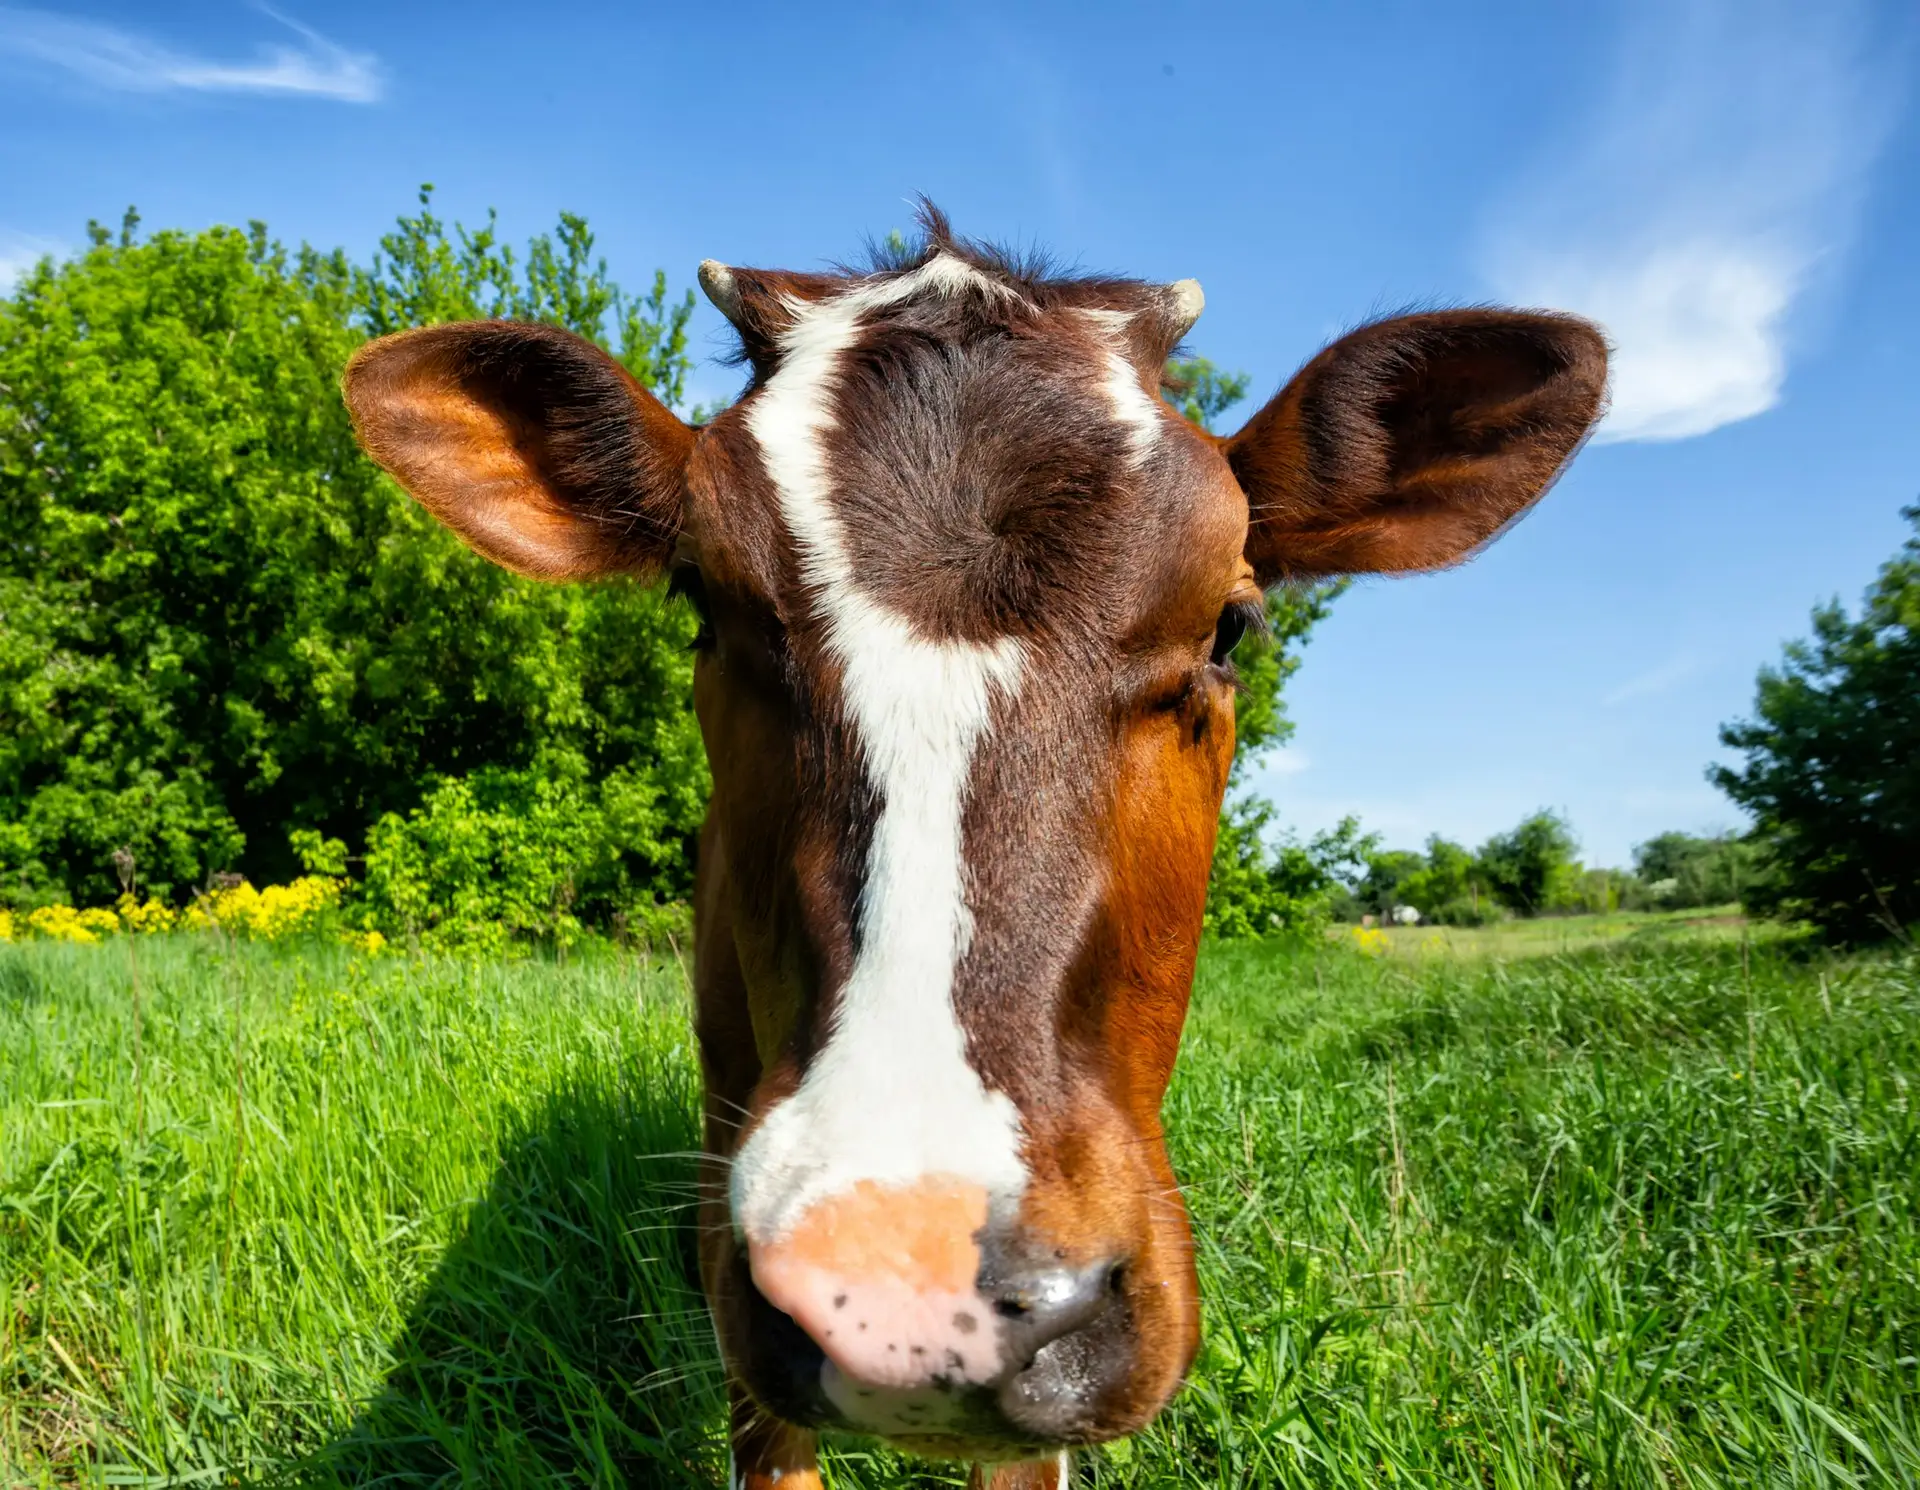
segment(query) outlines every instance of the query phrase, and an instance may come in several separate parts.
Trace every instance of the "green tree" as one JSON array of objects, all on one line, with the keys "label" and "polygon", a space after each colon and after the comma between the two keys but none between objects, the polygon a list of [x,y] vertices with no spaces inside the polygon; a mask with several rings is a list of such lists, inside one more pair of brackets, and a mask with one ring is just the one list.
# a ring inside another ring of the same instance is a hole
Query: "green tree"
[{"label": "green tree", "polygon": [[[1284,742],[1293,732],[1283,704],[1284,688],[1301,663],[1300,652],[1315,626],[1326,617],[1334,600],[1348,587],[1345,579],[1319,583],[1278,587],[1265,598],[1265,634],[1249,634],[1235,651],[1234,662],[1239,681],[1236,715],[1237,753],[1236,770],[1265,750]],[[1169,361],[1164,381],[1167,397],[1186,418],[1210,432],[1218,419],[1243,400],[1251,383],[1247,373],[1224,373],[1206,358],[1194,357]]]},{"label": "green tree", "polygon": [[1745,888],[1757,879],[1754,845],[1732,834],[1698,836],[1676,831],[1664,833],[1637,846],[1634,851],[1635,872],[1651,903],[1677,908],[1723,905],[1741,900]]},{"label": "green tree", "polygon": [[514,256],[486,229],[449,235],[422,192],[421,213],[401,221],[371,265],[272,242],[263,226],[138,237],[132,213],[117,239],[96,227],[88,251],[63,266],[43,261],[0,305],[0,881],[15,898],[105,899],[117,888],[110,855],[126,845],[151,888],[177,893],[219,868],[277,880],[296,869],[290,834],[303,829],[362,848],[376,822],[413,811],[435,782],[491,772],[590,785],[594,815],[629,834],[572,893],[582,911],[681,894],[706,791],[704,759],[689,707],[691,619],[638,584],[554,588],[515,578],[467,553],[358,452],[336,389],[344,360],[368,333],[420,322],[498,313],[539,316],[603,341],[668,398],[684,393],[686,301],[669,305],[661,279],[638,301],[613,286],[576,217]]},{"label": "green tree", "polygon": [[1416,866],[1401,876],[1395,887],[1395,901],[1418,909],[1425,919],[1443,924],[1482,925],[1501,916],[1501,907],[1488,891],[1474,854],[1462,845],[1435,834],[1430,836]]},{"label": "green tree", "polygon": [[1220,825],[1204,923],[1208,931],[1224,937],[1303,933],[1328,921],[1335,898],[1364,872],[1377,841],[1360,832],[1357,820],[1349,816],[1335,828],[1303,841],[1291,836],[1276,837],[1272,830],[1274,808],[1258,797],[1243,797],[1231,805]]},{"label": "green tree", "polygon": [[1419,852],[1403,850],[1381,850],[1370,855],[1364,876],[1356,888],[1356,900],[1368,911],[1378,914],[1388,913],[1396,906],[1404,904],[1419,905],[1408,888],[1427,868],[1425,859]]},{"label": "green tree", "polygon": [[[1272,840],[1273,806],[1248,792],[1231,797],[1223,811],[1210,883],[1206,925],[1218,935],[1245,935],[1298,927],[1308,920],[1326,919],[1341,881],[1334,867],[1343,863],[1348,840],[1360,841],[1354,822],[1303,845],[1291,839]],[[1337,582],[1279,587],[1266,596],[1264,634],[1248,634],[1233,654],[1237,676],[1235,780],[1242,778],[1244,764],[1292,734],[1282,697],[1285,685],[1300,664],[1300,649],[1347,583]],[[1203,357],[1170,360],[1162,382],[1167,399],[1191,422],[1211,432],[1216,420],[1244,399],[1251,382],[1245,373],[1225,373]]]},{"label": "green tree", "polygon": [[1903,512],[1916,531],[1881,569],[1856,620],[1836,600],[1813,611],[1813,637],[1788,644],[1781,665],[1760,671],[1753,718],[1722,726],[1722,742],[1745,755],[1744,765],[1712,767],[1708,777],[1751,815],[1765,873],[1744,888],[1747,904],[1759,913],[1807,919],[1838,939],[1861,941],[1889,936],[1920,922],[1920,505]]},{"label": "green tree", "polygon": [[1557,813],[1541,810],[1526,819],[1513,829],[1489,839],[1477,856],[1478,872],[1497,898],[1517,914],[1531,917],[1556,906],[1578,872],[1576,858],[1578,844],[1567,821]]}]

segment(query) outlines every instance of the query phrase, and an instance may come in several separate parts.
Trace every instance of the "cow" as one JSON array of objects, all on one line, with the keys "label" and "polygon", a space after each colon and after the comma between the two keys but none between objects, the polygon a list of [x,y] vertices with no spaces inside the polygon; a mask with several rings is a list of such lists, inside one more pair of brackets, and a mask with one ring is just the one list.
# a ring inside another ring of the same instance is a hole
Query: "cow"
[{"label": "cow", "polygon": [[1322,349],[1234,435],[1216,438],[1162,398],[1163,370],[1204,304],[1199,284],[1064,275],[963,239],[930,207],[919,243],[859,269],[799,273],[702,264],[699,282],[736,331],[750,379],[741,399],[700,428],[682,422],[597,345],[551,325],[490,321],[405,330],[359,349],[342,384],[360,442],[413,497],[479,554],[520,574],[557,582],[663,575],[699,614],[693,698],[714,781],[697,857],[694,1016],[704,1079],[705,1193],[698,1224],[701,1278],[730,1383],[732,1483],[743,1490],[817,1490],[817,1435],[852,1431],[972,1464],[976,1488],[1059,1490],[1071,1450],[1139,1430],[1170,1400],[1197,1350],[1199,1311],[1191,1234],[1158,1119],[1190,997],[1217,820],[1235,748],[1233,652],[1274,586],[1332,576],[1440,570],[1484,547],[1547,491],[1603,410],[1608,352],[1597,328],[1571,315],[1484,308],[1430,310],[1366,323]]}]

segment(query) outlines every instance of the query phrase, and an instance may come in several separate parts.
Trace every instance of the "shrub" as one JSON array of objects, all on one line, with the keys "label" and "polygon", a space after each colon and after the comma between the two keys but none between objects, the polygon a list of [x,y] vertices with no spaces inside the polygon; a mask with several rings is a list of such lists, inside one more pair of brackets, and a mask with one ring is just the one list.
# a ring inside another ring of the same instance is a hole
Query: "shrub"
[{"label": "shrub", "polygon": [[641,585],[547,586],[510,575],[468,552],[361,455],[337,391],[342,364],[367,335],[450,318],[505,316],[556,322],[609,344],[627,367],[671,402],[684,394],[688,298],[624,297],[596,258],[585,222],[568,216],[516,258],[485,229],[448,231],[422,197],[369,265],[271,242],[263,226],[137,237],[135,218],[66,264],[43,262],[0,300],[0,891],[16,911],[41,902],[102,903],[121,891],[112,852],[132,852],[146,888],[177,905],[223,870],[265,885],[296,874],[289,833],[304,829],[360,848],[374,822],[415,808],[428,779],[558,763],[628,783],[647,825],[625,867],[663,897],[684,894],[707,784],[689,701],[691,619]]},{"label": "shrub", "polygon": [[308,935],[330,925],[341,901],[342,881],[306,875],[286,884],[257,889],[245,880],[223,885],[197,897],[177,920],[186,929],[213,929],[253,939],[273,941]]},{"label": "shrub", "polygon": [[1481,927],[1493,924],[1505,918],[1507,912],[1489,896],[1482,896],[1477,900],[1466,898],[1446,901],[1425,912],[1426,919],[1440,925],[1468,928]]},{"label": "shrub", "polygon": [[1577,842],[1564,818],[1547,810],[1532,815],[1509,832],[1494,836],[1480,849],[1477,870],[1497,898],[1511,911],[1526,917],[1565,905],[1575,893]]},{"label": "shrub", "polygon": [[646,938],[674,919],[650,895],[646,863],[663,821],[658,802],[642,778],[624,772],[590,785],[579,767],[550,766],[528,771],[483,770],[469,777],[439,779],[411,813],[385,815],[370,832],[359,902],[365,924],[433,946],[496,952],[523,938],[565,947],[579,938],[587,924],[618,926]]},{"label": "shrub", "polygon": [[1228,804],[1220,824],[1205,916],[1205,929],[1223,937],[1302,933],[1327,923],[1343,881],[1357,878],[1363,871],[1374,840],[1359,832],[1357,820],[1348,817],[1336,828],[1302,842],[1288,836],[1271,841],[1272,805],[1261,799],[1244,795]]},{"label": "shrub", "polygon": [[1713,768],[1708,776],[1752,816],[1762,875],[1743,887],[1743,901],[1757,913],[1806,919],[1839,939],[1861,941],[1887,937],[1920,922],[1920,680],[1920,505],[1904,511],[1915,532],[1880,572],[1856,621],[1836,601],[1813,612],[1813,637],[1789,644],[1780,666],[1761,670],[1753,718],[1722,726],[1721,741],[1746,756],[1743,766]]}]

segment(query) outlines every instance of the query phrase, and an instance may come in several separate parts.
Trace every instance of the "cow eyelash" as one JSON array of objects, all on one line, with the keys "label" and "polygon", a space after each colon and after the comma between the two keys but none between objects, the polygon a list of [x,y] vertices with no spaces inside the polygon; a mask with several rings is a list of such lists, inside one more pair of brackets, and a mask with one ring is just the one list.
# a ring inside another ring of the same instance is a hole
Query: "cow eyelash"
[{"label": "cow eyelash", "polygon": [[1223,610],[1217,623],[1210,652],[1210,665],[1231,678],[1235,675],[1231,655],[1248,634],[1264,637],[1267,632],[1265,609],[1262,597],[1250,597],[1229,604]]},{"label": "cow eyelash", "polygon": [[698,624],[696,633],[690,645],[693,651],[709,650],[714,640],[708,598],[703,578],[695,564],[684,563],[674,567],[670,574],[666,591],[667,601],[684,600],[695,614]]}]

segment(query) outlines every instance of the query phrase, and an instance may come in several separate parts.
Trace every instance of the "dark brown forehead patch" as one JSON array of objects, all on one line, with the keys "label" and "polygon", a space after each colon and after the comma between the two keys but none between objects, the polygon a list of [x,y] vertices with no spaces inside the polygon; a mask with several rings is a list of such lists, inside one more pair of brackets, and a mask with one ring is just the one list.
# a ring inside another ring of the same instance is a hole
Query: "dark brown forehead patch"
[{"label": "dark brown forehead patch", "polygon": [[[1095,307],[1066,302],[1043,307],[1023,293],[918,294],[866,314],[833,371],[819,453],[850,566],[863,592],[905,618],[928,640],[1043,639],[1075,650],[1096,649],[1136,628],[1143,612],[1164,599],[1155,590],[1196,562],[1222,569],[1238,554],[1238,533],[1223,535],[1220,457],[1152,393],[1159,367],[1141,368],[1128,328],[1139,311],[1118,310],[1131,289],[1136,307],[1158,288],[1101,284]],[[784,593],[767,596],[789,620],[801,620],[785,575],[774,573],[784,534],[751,532],[777,520],[772,504],[754,500],[712,514],[710,543],[754,552],[747,569]],[[744,409],[724,417],[708,437],[726,451],[711,464],[734,474],[758,462],[751,437],[738,427]],[[1127,408],[1116,408],[1116,388],[1127,385]],[[849,280],[841,294],[872,282]],[[1225,505],[1237,506],[1229,480]]]},{"label": "dark brown forehead patch", "polygon": [[966,328],[949,338],[886,322],[871,327],[843,362],[825,454],[856,575],[873,597],[909,618],[930,639],[983,641],[1075,626],[1090,597],[1108,584],[1141,501],[1128,468],[1128,445],[1100,387],[1104,368],[1085,335],[1046,336],[1043,325],[1015,332]]}]

